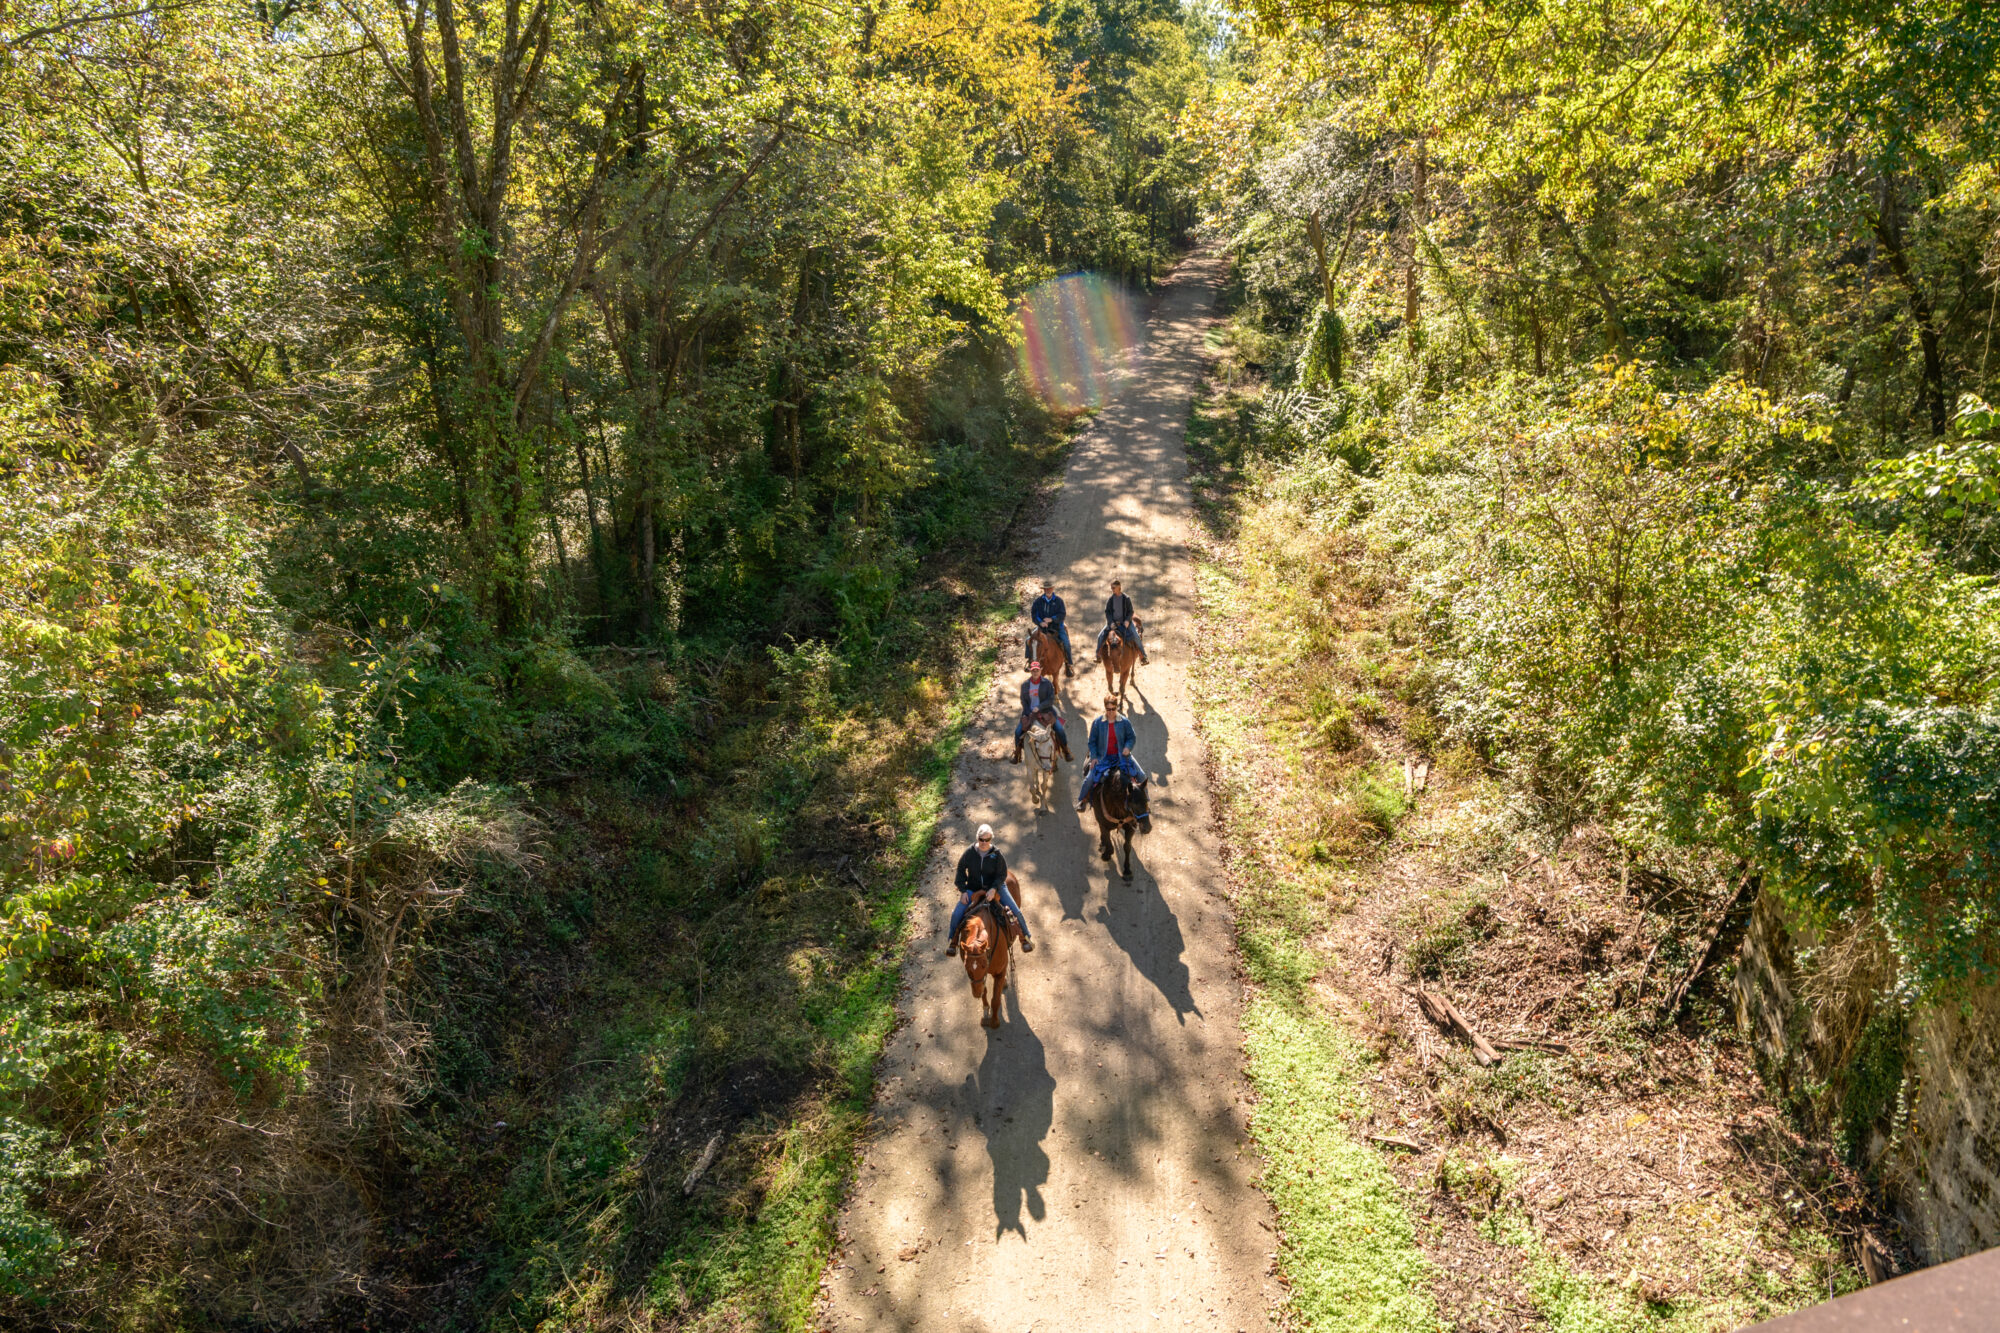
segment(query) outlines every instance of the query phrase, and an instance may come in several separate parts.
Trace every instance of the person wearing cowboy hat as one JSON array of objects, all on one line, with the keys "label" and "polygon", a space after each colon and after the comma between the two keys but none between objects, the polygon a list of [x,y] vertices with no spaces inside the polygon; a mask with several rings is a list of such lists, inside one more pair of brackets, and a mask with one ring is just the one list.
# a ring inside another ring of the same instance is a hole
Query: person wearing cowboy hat
[{"label": "person wearing cowboy hat", "polygon": [[1041,595],[1035,599],[1030,608],[1031,623],[1024,649],[1032,658],[1034,630],[1044,629],[1054,633],[1061,642],[1067,662],[1068,674],[1074,676],[1074,658],[1066,625],[1066,609],[1063,599],[1054,593],[1052,580],[1045,578],[1041,581]]}]

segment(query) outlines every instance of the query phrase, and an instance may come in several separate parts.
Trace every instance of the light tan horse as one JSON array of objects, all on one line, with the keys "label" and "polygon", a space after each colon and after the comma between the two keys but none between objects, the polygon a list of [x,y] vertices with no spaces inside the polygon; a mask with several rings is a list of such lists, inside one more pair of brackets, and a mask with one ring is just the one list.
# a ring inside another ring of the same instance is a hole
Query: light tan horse
[{"label": "light tan horse", "polygon": [[1059,683],[1062,678],[1073,678],[1073,665],[1063,648],[1061,638],[1052,631],[1037,627],[1031,637],[1031,659],[1041,663],[1048,678]]},{"label": "light tan horse", "polygon": [[[997,893],[990,891],[967,912],[956,940],[974,997],[982,1003],[982,1026],[991,1029],[999,1027],[1002,998],[1009,974],[1010,952],[1013,931],[1010,925],[1004,925],[1006,913],[999,903]],[[1018,881],[1011,871],[1007,877],[1010,893],[1018,893]],[[991,981],[989,1000],[987,982]]]},{"label": "light tan horse", "polygon": [[1117,695],[1121,702],[1125,699],[1127,682],[1140,659],[1140,649],[1136,643],[1125,640],[1114,627],[1106,636],[1102,660],[1106,676],[1106,691]]}]

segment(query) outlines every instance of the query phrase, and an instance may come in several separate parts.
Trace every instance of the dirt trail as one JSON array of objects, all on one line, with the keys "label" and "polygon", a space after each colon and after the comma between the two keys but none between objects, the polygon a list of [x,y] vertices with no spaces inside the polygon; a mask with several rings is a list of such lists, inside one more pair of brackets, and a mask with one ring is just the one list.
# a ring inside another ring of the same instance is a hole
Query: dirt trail
[{"label": "dirt trail", "polygon": [[[1078,768],[1061,766],[1048,810],[1032,810],[1027,767],[1008,764],[1020,667],[1018,638],[1004,652],[992,695],[971,728],[953,785],[942,847],[922,881],[899,1030],[885,1049],[874,1131],[847,1209],[818,1324],[846,1330],[1263,1329],[1277,1292],[1267,1272],[1274,1239],[1245,1138],[1239,996],[1205,774],[1186,677],[1194,612],[1183,433],[1222,263],[1204,252],[1184,261],[1148,322],[1148,348],[1135,356],[1123,391],[1078,440],[1027,579],[1048,572],[1069,604],[1074,646],[1087,662],[1109,579],[1121,575],[1145,622],[1152,664],[1135,673],[1128,707],[1154,788],[1155,832],[1137,844],[1130,883],[1097,859],[1095,821],[1073,810]],[[959,961],[942,957],[953,864],[983,820],[1020,878],[1039,951],[1016,958],[1017,982],[998,1033],[983,1031]],[[1089,722],[1101,714],[1102,671],[1080,672],[1064,692],[1065,721],[1080,756]]]}]

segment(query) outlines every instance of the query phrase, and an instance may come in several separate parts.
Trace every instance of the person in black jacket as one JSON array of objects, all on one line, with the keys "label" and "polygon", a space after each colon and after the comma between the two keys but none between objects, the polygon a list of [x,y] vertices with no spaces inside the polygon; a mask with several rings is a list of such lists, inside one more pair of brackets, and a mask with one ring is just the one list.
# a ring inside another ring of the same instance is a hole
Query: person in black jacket
[{"label": "person in black jacket", "polygon": [[1035,948],[1024,915],[1009,890],[1016,881],[1008,871],[1003,857],[993,845],[993,832],[990,825],[983,824],[977,830],[976,845],[965,852],[956,868],[955,885],[960,895],[950,920],[946,956],[957,955],[957,935],[965,916],[980,895],[989,890],[996,890],[1001,904],[1021,931],[1023,952],[1033,952]]},{"label": "person in black jacket", "polygon": [[1105,627],[1100,630],[1096,644],[1096,661],[1103,662],[1106,639],[1111,630],[1116,629],[1122,637],[1139,648],[1141,664],[1150,664],[1140,633],[1142,623],[1136,615],[1134,605],[1130,597],[1123,593],[1121,580],[1112,580],[1110,594],[1105,605]]}]

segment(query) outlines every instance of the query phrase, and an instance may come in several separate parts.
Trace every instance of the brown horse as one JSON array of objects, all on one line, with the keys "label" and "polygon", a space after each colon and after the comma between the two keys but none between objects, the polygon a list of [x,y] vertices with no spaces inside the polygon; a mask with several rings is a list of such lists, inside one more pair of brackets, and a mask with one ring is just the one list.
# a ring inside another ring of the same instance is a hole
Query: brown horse
[{"label": "brown horse", "polygon": [[[958,933],[957,942],[973,995],[983,1005],[982,1026],[990,1029],[999,1027],[1002,996],[1006,987],[1013,930],[1010,924],[1005,924],[1006,913],[997,900],[997,894],[989,891],[966,915]],[[1018,894],[1018,881],[1010,871],[1008,877],[1009,891]],[[992,981],[989,1000],[987,981]]]},{"label": "brown horse", "polygon": [[1140,651],[1138,644],[1125,640],[1114,627],[1106,636],[1101,660],[1106,674],[1106,691],[1115,693],[1122,702],[1126,693],[1126,684],[1139,661]]},{"label": "brown horse", "polygon": [[1038,661],[1043,665],[1045,672],[1052,681],[1067,677],[1073,678],[1073,665],[1063,648],[1061,638],[1052,631],[1038,627],[1031,634],[1030,653],[1031,660]]},{"label": "brown horse", "polygon": [[1148,786],[1134,783],[1121,768],[1113,768],[1091,794],[1091,804],[1098,823],[1100,836],[1100,859],[1109,862],[1112,858],[1111,834],[1115,830],[1122,835],[1120,872],[1128,881],[1131,877],[1131,846],[1134,833],[1144,834],[1150,831]]}]

